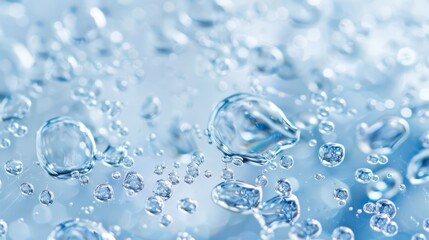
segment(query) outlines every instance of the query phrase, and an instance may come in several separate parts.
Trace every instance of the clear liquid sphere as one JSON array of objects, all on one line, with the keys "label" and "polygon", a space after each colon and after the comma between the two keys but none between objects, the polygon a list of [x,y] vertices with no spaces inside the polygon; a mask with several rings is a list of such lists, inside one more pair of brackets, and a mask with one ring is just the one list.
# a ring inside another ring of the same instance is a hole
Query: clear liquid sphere
[{"label": "clear liquid sphere", "polygon": [[299,141],[300,131],[287,118],[280,108],[273,103],[261,97],[253,95],[240,93],[231,96],[221,101],[216,107],[212,113],[208,128],[211,139],[224,154],[229,155],[237,155],[243,158],[244,162],[250,162],[259,165],[266,164],[268,156],[275,156],[284,150],[292,147]]},{"label": "clear liquid sphere", "polygon": [[415,185],[429,182],[429,150],[424,150],[414,156],[410,161],[407,170],[407,177],[410,182]]},{"label": "clear liquid sphere", "polygon": [[85,174],[91,171],[94,165],[93,158],[96,151],[96,147],[92,133],[84,124],[67,117],[57,117],[47,121],[37,132],[36,143],[37,155],[40,165],[47,171],[50,176],[61,179],[68,179],[72,177],[72,173],[77,172],[80,174]]},{"label": "clear liquid sphere", "polygon": [[83,219],[75,219],[69,220],[58,224],[50,234],[47,239],[50,240],[56,240],[60,239],[69,240],[116,240],[113,234],[105,230],[101,224],[87,220]]}]

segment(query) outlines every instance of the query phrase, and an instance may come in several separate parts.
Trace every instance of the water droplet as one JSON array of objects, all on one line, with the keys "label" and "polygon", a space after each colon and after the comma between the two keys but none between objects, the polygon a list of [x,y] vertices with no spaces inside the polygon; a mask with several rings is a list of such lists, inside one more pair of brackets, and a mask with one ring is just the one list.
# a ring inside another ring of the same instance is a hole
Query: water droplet
[{"label": "water droplet", "polygon": [[255,180],[256,186],[266,187],[268,184],[268,180],[266,176],[262,174],[263,175],[259,175]]},{"label": "water droplet", "polygon": [[327,101],[327,96],[326,92],[322,91],[318,92],[312,92],[310,96],[311,102],[313,105],[317,105],[317,106],[321,105]]},{"label": "water droplet", "polygon": [[163,227],[167,227],[171,224],[173,220],[172,216],[167,214],[163,214],[161,217],[160,221],[160,225]]},{"label": "water droplet", "polygon": [[173,171],[169,173],[168,176],[169,181],[174,185],[176,185],[180,183],[180,176],[176,173],[178,172]]},{"label": "water droplet", "polygon": [[147,120],[152,120],[156,118],[160,113],[161,109],[161,103],[158,97],[150,96],[148,97],[147,97],[141,108],[141,113],[140,111],[141,117],[142,117]]},{"label": "water droplet", "polygon": [[112,240],[116,240],[113,234],[105,230],[101,224],[87,220],[83,219],[72,219],[74,220],[69,220],[61,223],[56,226],[52,232],[48,235],[48,240],[67,239],[93,239]]},{"label": "water droplet", "polygon": [[189,233],[185,232],[179,232],[177,235],[177,236],[176,240],[195,240]]},{"label": "water droplet", "polygon": [[39,195],[39,202],[44,205],[47,206],[51,205],[54,201],[55,197],[53,192],[45,189]]},{"label": "water droplet", "polygon": [[121,173],[117,171],[114,171],[112,174],[112,178],[115,180],[117,180],[121,178]]},{"label": "water droplet", "polygon": [[15,94],[10,96],[9,96],[0,101],[0,119],[3,121],[18,120],[22,119],[27,115],[31,108],[32,103],[30,99],[23,95],[19,94]]},{"label": "water droplet", "polygon": [[372,214],[376,212],[376,205],[373,203],[371,202],[367,202],[369,203],[365,203],[363,207],[363,210],[365,213]]},{"label": "water droplet", "polygon": [[317,140],[315,139],[310,139],[308,143],[309,146],[311,147],[315,147],[317,144]]},{"label": "water droplet", "polygon": [[336,188],[333,193],[334,199],[336,200],[340,203],[345,203],[339,205],[344,205],[347,200],[348,200],[349,196],[349,191],[345,188]]},{"label": "water droplet", "polygon": [[398,232],[399,228],[397,223],[394,221],[390,221],[385,227],[382,231],[383,235],[390,237],[395,236]]},{"label": "water droplet", "polygon": [[300,132],[296,127],[292,125],[281,110],[271,102],[258,96],[246,94],[235,94],[225,99],[219,103],[213,112],[209,124],[208,129],[211,134],[210,138],[216,143],[218,148],[226,155],[237,155],[243,158],[244,162],[249,162],[261,165],[267,162],[267,156],[275,156],[280,152],[295,145],[299,141]]},{"label": "water droplet", "polygon": [[10,147],[11,146],[11,142],[10,139],[6,138],[1,138],[0,141],[0,148],[2,149],[6,149]]},{"label": "water droplet", "polygon": [[429,182],[429,150],[423,150],[414,156],[410,161],[407,170],[407,177],[410,182],[415,185]]},{"label": "water droplet", "polygon": [[407,47],[404,47],[399,50],[396,57],[397,61],[404,66],[410,66],[414,64],[417,60],[417,55],[415,51],[411,48]]},{"label": "water droplet", "polygon": [[322,105],[317,108],[317,117],[320,119],[325,119],[329,117],[330,115],[330,108],[327,106]]},{"label": "water droplet", "polygon": [[185,175],[184,180],[184,182],[188,184],[192,184],[194,181],[193,177],[188,175]]},{"label": "water droplet", "polygon": [[307,219],[303,221],[294,225],[290,230],[288,235],[291,240],[300,240],[313,239],[318,237],[322,232],[322,226],[318,220],[314,219]]},{"label": "water droplet", "polygon": [[319,154],[318,152],[319,159],[324,166],[329,167],[335,167],[339,165],[343,162],[345,155],[345,149],[343,145],[336,143],[324,143],[319,149]]},{"label": "water droplet", "polygon": [[188,213],[191,214],[195,212],[197,208],[197,203],[196,201],[189,198],[184,198],[178,201],[178,209]]},{"label": "water droplet", "polygon": [[131,171],[127,173],[122,184],[122,186],[126,189],[131,191],[135,193],[140,192],[144,187],[144,181],[142,176],[138,173],[134,171]]},{"label": "water droplet", "polygon": [[320,133],[324,135],[328,135],[332,134],[335,130],[335,124],[331,121],[323,120],[319,123],[318,128]]},{"label": "water droplet", "polygon": [[280,158],[279,163],[282,168],[286,169],[290,169],[292,168],[294,164],[294,160],[292,156],[290,155],[282,155]]},{"label": "water droplet", "polygon": [[402,175],[396,169],[386,168],[381,170],[375,174],[379,176],[379,180],[376,182],[368,184],[367,189],[367,193],[368,197],[372,200],[377,200],[381,198],[390,198],[394,197],[398,193],[400,185],[403,183]]},{"label": "water droplet", "polygon": [[360,183],[366,184],[372,181],[374,175],[371,169],[365,168],[360,168],[355,171],[355,180]]},{"label": "water droplet", "polygon": [[275,189],[277,193],[281,195],[286,197],[290,196],[291,192],[292,192],[292,188],[291,184],[288,180],[283,178],[276,181]]},{"label": "water droplet", "polygon": [[343,98],[335,97],[333,98],[332,98],[329,104],[331,111],[339,113],[344,112],[345,109],[347,105],[346,101]]},{"label": "water droplet", "polygon": [[258,207],[262,199],[262,191],[260,187],[257,187],[247,183],[235,180],[236,181],[231,181],[223,182],[216,186],[212,191],[212,199],[215,203],[224,208],[231,211],[240,213],[244,214],[246,213],[250,213],[254,208]]},{"label": "water droplet", "polygon": [[391,220],[388,216],[387,214],[375,214],[377,215],[373,215],[370,220],[370,226],[373,230],[377,232],[381,232],[387,225]]},{"label": "water droplet", "polygon": [[161,180],[157,180],[153,189],[153,193],[157,196],[159,196],[165,200],[167,200],[171,197],[172,193],[172,183],[166,180],[160,179]]},{"label": "water droplet", "polygon": [[53,177],[63,179],[67,179],[71,178],[71,173],[77,171],[82,175],[88,173],[92,170],[94,164],[93,157],[96,151],[94,139],[89,129],[82,123],[78,121],[75,121],[67,117],[57,117],[49,120],[38,130],[36,140],[37,157],[41,166]]},{"label": "water droplet", "polygon": [[20,190],[23,195],[28,196],[32,195],[34,192],[34,188],[32,184],[30,183],[22,183],[20,186]]},{"label": "water droplet", "polygon": [[107,202],[113,200],[114,192],[114,191],[111,185],[107,184],[99,184],[95,189],[93,193],[94,197],[97,201],[103,202]]},{"label": "water droplet", "polygon": [[411,240],[426,240],[426,238],[424,234],[420,233],[418,233],[414,234],[411,238]]},{"label": "water droplet", "polygon": [[332,240],[355,240],[353,231],[349,228],[347,227],[341,226],[336,228],[335,228],[332,234]]},{"label": "water droplet", "polygon": [[296,222],[300,215],[300,205],[298,199],[295,195],[292,194],[288,197],[278,195],[272,198],[263,203],[259,208],[257,213],[255,213],[255,216],[258,220],[262,226],[273,229],[277,227],[286,226],[290,226]]},{"label": "water droplet", "polygon": [[325,176],[324,175],[320,173],[316,173],[314,176],[314,178],[316,181],[320,181],[325,179]]},{"label": "water droplet", "polygon": [[223,168],[221,174],[221,178],[225,180],[226,181],[234,179],[234,171],[230,168]]},{"label": "water droplet", "polygon": [[423,231],[424,230],[427,232],[429,232],[429,218],[425,218],[422,222]]},{"label": "water droplet", "polygon": [[207,179],[208,178],[212,177],[212,174],[210,170],[205,170],[204,175]]},{"label": "water droplet", "polygon": [[4,165],[4,170],[5,170],[7,174],[14,176],[20,175],[23,171],[23,165],[22,161],[18,160],[8,160]]},{"label": "water droplet", "polygon": [[115,167],[120,166],[123,164],[124,158],[126,158],[128,153],[128,151],[122,146],[115,147],[110,145],[105,149],[105,150],[103,153],[104,157],[103,158],[103,164],[104,162],[107,166],[111,166]]},{"label": "water droplet", "polygon": [[146,201],[145,208],[146,212],[151,215],[157,215],[161,213],[162,213],[164,206],[164,201],[161,197],[157,196],[150,196]]},{"label": "water droplet", "polygon": [[195,178],[199,176],[199,172],[198,165],[194,163],[191,163],[187,165],[186,171],[187,175],[191,176],[191,177]]},{"label": "water droplet", "polygon": [[401,118],[393,116],[380,118],[369,126],[367,124],[363,123],[358,126],[356,135],[357,137],[358,146],[362,152],[369,154],[369,153],[380,154],[389,154],[393,152],[400,144],[406,140],[409,134],[410,130],[407,121]]},{"label": "water droplet", "polygon": [[8,224],[2,219],[0,219],[0,237],[1,237],[5,236],[8,231]]},{"label": "water droplet", "polygon": [[381,199],[377,201],[375,205],[376,207],[376,213],[379,214],[385,214],[391,219],[393,219],[396,215],[396,208],[395,204],[391,201],[387,199]]},{"label": "water droplet", "polygon": [[8,127],[8,131],[14,135],[14,136],[18,138],[23,137],[28,134],[28,128],[26,126],[18,124],[17,122],[11,122]]},{"label": "water droplet", "polygon": [[257,71],[264,74],[273,74],[277,72],[279,68],[283,63],[284,59],[283,54],[279,48],[272,46],[260,46],[255,48],[254,48],[252,52],[252,57],[254,66]]}]

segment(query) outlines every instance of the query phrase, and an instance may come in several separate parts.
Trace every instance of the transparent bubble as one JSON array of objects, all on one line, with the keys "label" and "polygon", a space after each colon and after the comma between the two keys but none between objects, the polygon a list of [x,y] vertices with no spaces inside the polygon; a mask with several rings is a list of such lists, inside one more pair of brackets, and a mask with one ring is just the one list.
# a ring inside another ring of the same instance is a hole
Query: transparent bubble
[{"label": "transparent bubble", "polygon": [[345,111],[347,105],[346,101],[343,98],[335,97],[333,98],[332,98],[329,104],[331,111],[339,113],[344,112],[344,109]]},{"label": "transparent bubble", "polygon": [[180,183],[180,176],[176,173],[178,172],[172,171],[174,172],[170,172],[168,175],[168,178],[170,182],[174,185],[176,185]]},{"label": "transparent bubble", "polygon": [[121,178],[121,173],[117,171],[114,171],[112,174],[112,178],[115,180],[117,180]]},{"label": "transparent bubble", "polygon": [[131,171],[127,173],[122,184],[122,186],[126,189],[131,191],[135,193],[140,192],[144,187],[144,181],[142,176],[138,173],[134,171]]},{"label": "transparent bubble", "polygon": [[96,151],[94,139],[90,130],[82,123],[67,117],[57,117],[49,120],[38,130],[36,140],[37,156],[40,164],[50,176],[62,179],[67,179],[71,178],[71,173],[77,171],[82,175],[90,172],[94,166],[93,158]]},{"label": "transparent bubble", "polygon": [[397,223],[394,221],[390,221],[385,227],[382,231],[383,235],[390,237],[395,236],[398,232],[399,228]]},{"label": "transparent bubble", "polygon": [[345,188],[336,188],[333,193],[334,199],[338,201],[344,202],[348,200],[349,196],[349,191]]},{"label": "transparent bubble", "polygon": [[292,168],[294,164],[294,160],[292,156],[290,155],[282,155],[280,158],[279,163],[282,168],[286,169],[290,169]]},{"label": "transparent bubble", "polygon": [[347,227],[341,226],[336,228],[335,228],[332,234],[332,240],[355,240],[353,231],[349,228]]},{"label": "transparent bubble", "polygon": [[66,239],[91,239],[116,240],[113,234],[105,230],[101,224],[87,220],[83,219],[71,219],[73,220],[68,220],[57,225],[54,229],[49,235],[47,239],[49,240]]},{"label": "transparent bubble", "polygon": [[292,194],[288,197],[278,195],[266,201],[258,208],[258,212],[255,213],[255,216],[260,223],[264,228],[275,228],[283,226],[290,226],[296,222],[300,215],[300,205],[298,199],[295,195]]},{"label": "transparent bubble", "polygon": [[195,152],[192,154],[191,161],[194,163],[198,166],[202,165],[204,163],[205,159],[205,155],[203,153],[199,152]]},{"label": "transparent bubble", "polygon": [[34,192],[34,186],[30,183],[25,182],[20,185],[20,190],[23,195],[28,196],[32,195]]},{"label": "transparent bubble", "polygon": [[233,212],[243,213],[241,214],[250,213],[254,208],[258,207],[262,199],[262,192],[261,188],[241,181],[234,180],[221,183],[214,187],[212,191],[212,198],[213,202],[222,207]]},{"label": "transparent bubble", "polygon": [[268,184],[268,180],[266,176],[267,175],[262,175],[264,174],[257,176],[257,178],[255,180],[256,186],[266,187]]},{"label": "transparent bubble", "polygon": [[313,105],[317,105],[317,106],[321,105],[326,102],[328,97],[326,93],[327,92],[321,91],[319,92],[312,92],[310,96],[311,102]]},{"label": "transparent bubble", "polygon": [[319,149],[319,154],[318,152],[319,159],[324,166],[329,167],[335,167],[341,164],[344,159],[345,155],[345,149],[343,145],[336,143],[324,143]]},{"label": "transparent bubble", "polygon": [[11,142],[10,139],[6,138],[1,138],[0,141],[0,148],[2,149],[6,149],[10,147],[11,146]]},{"label": "transparent bubble", "polygon": [[157,196],[151,196],[146,200],[145,209],[148,214],[153,215],[157,215],[161,213],[162,213],[164,206],[164,201],[161,197]]},{"label": "transparent bubble", "polygon": [[0,237],[2,237],[6,235],[8,231],[8,224],[2,219],[0,219]]},{"label": "transparent bubble", "polygon": [[194,240],[196,239],[192,237],[189,233],[185,232],[179,232],[177,235],[176,240]]},{"label": "transparent bubble", "polygon": [[[280,109],[271,102],[257,96],[246,94],[235,94],[225,99],[219,103],[213,112],[209,124],[208,129],[211,134],[210,138],[217,144],[218,148],[227,156],[236,155],[242,157],[244,162],[250,162],[258,164],[266,164],[266,156],[274,156],[284,150],[293,146],[298,142],[300,133],[298,129],[292,125]],[[276,136],[275,140],[270,136]],[[268,139],[273,141],[266,141]]]},{"label": "transparent bubble", "polygon": [[154,195],[158,196],[164,199],[164,200],[168,200],[171,197],[172,193],[172,183],[166,180],[161,179],[156,182],[152,192],[154,193]]},{"label": "transparent bubble", "polygon": [[42,190],[42,191],[39,195],[39,202],[44,205],[47,206],[53,204],[55,197],[54,193],[52,191],[45,189],[46,190]]},{"label": "transparent bubble", "polygon": [[330,108],[327,106],[322,105],[317,108],[317,117],[320,119],[325,119],[329,117],[330,115]]},{"label": "transparent bubble", "polygon": [[409,162],[407,170],[407,178],[413,185],[422,184],[429,182],[429,150],[423,150],[414,156]]},{"label": "transparent bubble", "polygon": [[376,205],[376,213],[379,214],[385,214],[391,219],[393,219],[396,215],[396,208],[395,204],[391,201],[387,199],[381,199],[377,201],[375,205]]},{"label": "transparent bubble", "polygon": [[184,181],[184,182],[188,184],[192,184],[194,182],[194,178],[192,176],[186,175],[185,174]]},{"label": "transparent bubble", "polygon": [[194,178],[198,177],[199,176],[199,172],[198,165],[194,163],[191,163],[187,165],[186,171],[187,175],[192,176]]},{"label": "transparent bubble", "polygon": [[365,168],[360,168],[355,171],[355,180],[360,183],[366,184],[372,181],[374,175],[371,169]]},{"label": "transparent bubble", "polygon": [[429,218],[425,218],[422,222],[423,231],[424,230],[427,232],[429,232]]},{"label": "transparent bubble", "polygon": [[4,165],[4,169],[6,173],[10,175],[15,176],[22,174],[23,170],[23,165],[22,161],[18,160],[8,160]]},{"label": "transparent bubble", "polygon": [[163,214],[161,217],[160,221],[160,225],[163,227],[167,227],[171,224],[173,220],[172,216],[167,214]]},{"label": "transparent bubble", "polygon": [[147,97],[141,108],[141,112],[140,113],[141,117],[142,117],[147,120],[152,120],[154,119],[160,114],[161,110],[161,103],[159,98],[154,96],[150,96],[148,97]]},{"label": "transparent bubble", "polygon": [[230,168],[223,168],[221,174],[221,178],[225,180],[226,181],[234,179],[234,171]]},{"label": "transparent bubble", "polygon": [[194,213],[197,209],[197,203],[196,201],[189,198],[183,198],[178,201],[178,209],[182,211],[190,214]]},{"label": "transparent bubble", "polygon": [[286,196],[286,197],[290,195],[292,191],[292,187],[290,182],[286,179],[283,178],[276,181],[275,189],[278,194]]},{"label": "transparent bubble", "polygon": [[319,123],[318,128],[320,133],[324,135],[328,135],[332,134],[335,130],[335,124],[331,121],[323,120]]},{"label": "transparent bubble", "polygon": [[322,226],[318,220],[314,219],[307,219],[303,221],[294,225],[290,230],[288,235],[291,240],[299,240],[314,239],[318,237],[322,232]]},{"label": "transparent bubble", "polygon": [[324,180],[325,178],[325,176],[324,175],[320,173],[316,173],[314,176],[314,179],[318,181]]},{"label": "transparent bubble", "polygon": [[205,170],[204,172],[204,176],[207,178],[211,178],[212,176],[212,172],[209,170]]},{"label": "transparent bubble", "polygon": [[284,58],[283,54],[279,48],[272,46],[260,46],[253,49],[251,54],[253,63],[254,66],[257,71],[263,74],[273,74],[277,72],[279,68],[282,64],[284,60]]},{"label": "transparent bubble", "polygon": [[95,189],[93,193],[95,199],[100,202],[107,202],[113,200],[114,192],[113,188],[111,185],[107,184],[99,184]]},{"label": "transparent bubble", "polygon": [[231,70],[233,63],[230,58],[216,58],[214,62],[214,67],[215,71],[219,76],[223,76],[229,73]]},{"label": "transparent bubble", "polygon": [[396,57],[397,61],[404,66],[409,66],[415,64],[415,63],[417,60],[417,55],[415,51],[411,48],[407,47],[404,47],[399,50]]},{"label": "transparent bubble", "polygon": [[412,235],[411,240],[426,240],[426,238],[424,234],[420,233],[415,233],[417,234]]},{"label": "transparent bubble", "polygon": [[0,101],[0,119],[3,121],[18,120],[22,119],[27,115],[31,108],[32,104],[31,100],[25,96],[20,94],[15,94],[10,96],[9,96]]}]

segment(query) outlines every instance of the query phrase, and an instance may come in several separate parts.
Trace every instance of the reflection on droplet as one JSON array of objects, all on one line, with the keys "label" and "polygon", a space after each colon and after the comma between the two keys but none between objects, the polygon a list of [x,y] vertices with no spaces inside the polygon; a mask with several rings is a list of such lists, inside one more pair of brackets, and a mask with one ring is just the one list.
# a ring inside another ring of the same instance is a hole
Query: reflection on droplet
[{"label": "reflection on droplet", "polygon": [[219,103],[213,112],[208,127],[210,134],[210,138],[216,143],[218,148],[226,155],[237,155],[243,158],[244,162],[249,162],[261,165],[266,163],[269,156],[275,156],[280,152],[295,145],[299,141],[300,131],[294,126],[290,122],[279,108],[271,102],[258,96],[246,94],[235,94],[225,99]]}]

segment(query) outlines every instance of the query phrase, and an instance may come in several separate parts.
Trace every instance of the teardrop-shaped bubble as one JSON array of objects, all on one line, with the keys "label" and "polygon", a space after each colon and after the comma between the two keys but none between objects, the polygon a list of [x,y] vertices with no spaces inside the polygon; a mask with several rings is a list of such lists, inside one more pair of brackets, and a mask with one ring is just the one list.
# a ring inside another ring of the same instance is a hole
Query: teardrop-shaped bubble
[{"label": "teardrop-shaped bubble", "polygon": [[225,99],[218,104],[214,110],[209,121],[208,128],[211,140],[216,143],[218,148],[226,155],[237,155],[243,158],[244,162],[250,162],[259,165],[266,164],[268,156],[275,156],[282,151],[292,147],[299,141],[300,131],[289,121],[281,110],[273,103],[261,97],[248,94],[240,93],[231,96]]},{"label": "teardrop-shaped bubble", "polygon": [[395,196],[399,192],[400,186],[403,182],[402,175],[397,170],[390,168],[385,168],[375,173],[380,179],[376,182],[372,182],[368,184],[367,189],[367,194],[370,200],[377,200],[381,198],[387,198],[389,199]]},{"label": "teardrop-shaped bubble", "polygon": [[215,187],[212,191],[212,198],[213,202],[224,208],[233,212],[237,212],[243,214],[250,213],[253,209],[258,207],[262,199],[262,189],[253,185],[243,182],[234,180],[232,181],[222,182]]},{"label": "teardrop-shaped bubble", "polygon": [[298,198],[293,194],[292,194],[287,197],[285,196],[276,196],[270,199],[263,203],[255,214],[256,219],[258,220],[263,228],[271,228],[271,229],[284,226],[289,226],[293,224],[297,221],[300,216],[300,206]]},{"label": "teardrop-shaped bubble", "polygon": [[53,177],[61,179],[67,179],[71,178],[73,172],[77,172],[80,174],[84,174],[89,173],[92,169],[94,164],[93,159],[96,149],[94,139],[91,132],[83,123],[74,120],[68,117],[57,117],[49,120],[38,130],[36,138],[36,145],[37,155],[40,165]]},{"label": "teardrop-shaped bubble", "polygon": [[98,223],[91,221],[83,219],[71,219],[73,220],[68,220],[57,225],[54,229],[49,235],[47,239],[50,240],[68,239],[79,240],[116,240],[113,234],[104,229],[100,222]]},{"label": "teardrop-shaped bubble", "polygon": [[409,163],[407,170],[407,177],[410,182],[415,185],[429,182],[429,150],[423,150],[414,156]]},{"label": "teardrop-shaped bubble", "polygon": [[393,152],[398,146],[406,140],[409,134],[410,130],[409,125],[406,120],[402,118],[394,116],[389,116],[387,117],[383,117],[379,119],[370,125],[369,126],[365,123],[360,124],[357,129],[357,134],[356,132],[358,146],[362,152],[369,154],[371,153],[376,154],[389,154]]},{"label": "teardrop-shaped bubble", "polygon": [[16,94],[9,96],[5,97],[1,102],[0,100],[0,118],[2,121],[17,120],[23,119],[27,114],[30,110],[32,103],[30,99],[25,96],[21,94]]}]

